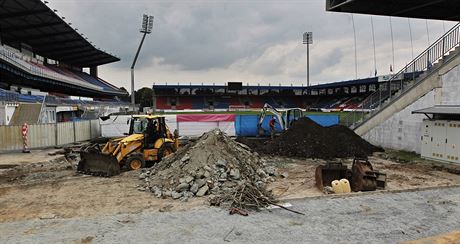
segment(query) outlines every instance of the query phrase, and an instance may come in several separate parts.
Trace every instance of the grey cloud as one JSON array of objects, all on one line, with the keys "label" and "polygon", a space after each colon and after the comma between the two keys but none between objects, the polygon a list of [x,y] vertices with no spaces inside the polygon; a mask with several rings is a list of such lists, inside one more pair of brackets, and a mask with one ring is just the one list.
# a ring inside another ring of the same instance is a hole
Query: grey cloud
[{"label": "grey cloud", "polygon": [[[324,0],[298,1],[260,1],[256,0],[238,1],[125,1],[55,0],[49,3],[61,13],[100,47],[121,57],[122,61],[108,66],[107,70],[123,75],[114,78],[116,83],[122,84],[128,76],[122,72],[127,72],[141,37],[139,30],[142,13],[148,13],[155,16],[154,32],[147,38],[136,69],[145,77],[157,77],[161,72],[174,72],[169,81],[175,83],[180,81],[178,77],[200,77],[205,82],[209,82],[222,72],[222,78],[235,77],[251,79],[258,78],[265,79],[304,80],[305,54],[301,41],[302,32],[307,31],[314,31],[314,44],[312,48],[312,59],[311,74],[317,82],[340,80],[354,77],[353,33],[350,14],[331,13],[324,11]],[[373,55],[370,16],[362,15],[355,15],[360,76],[368,76],[373,67]],[[374,16],[374,21],[378,66],[379,70],[387,70],[390,63],[391,41],[388,17]],[[410,42],[407,19],[393,17],[393,25],[397,62],[401,65],[410,60]],[[415,56],[427,46],[425,20],[411,20]],[[432,42],[442,34],[442,22],[429,20],[430,38]],[[445,23],[447,29],[453,23]],[[152,78],[145,83],[156,81]]]}]

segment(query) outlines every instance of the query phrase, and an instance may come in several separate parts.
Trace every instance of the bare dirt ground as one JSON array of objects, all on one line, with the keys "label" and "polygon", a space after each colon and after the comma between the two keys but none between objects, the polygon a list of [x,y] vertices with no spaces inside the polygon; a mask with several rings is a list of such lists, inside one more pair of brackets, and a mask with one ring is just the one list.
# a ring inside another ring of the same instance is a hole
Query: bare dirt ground
[{"label": "bare dirt ground", "polygon": [[[109,178],[96,177],[78,174],[75,170],[76,163],[66,159],[63,155],[59,156],[49,156],[50,161],[43,161],[41,156],[38,162],[29,158],[31,154],[23,154],[30,160],[28,164],[23,164],[5,169],[0,169],[0,222],[5,222],[37,218],[44,219],[80,217],[104,215],[123,213],[138,213],[144,211],[164,211],[189,209],[199,206],[205,206],[204,199],[192,199],[187,202],[171,201],[156,198],[149,193],[137,191],[138,179],[138,172],[125,172],[120,175]],[[0,161],[5,162],[4,155],[0,155]]]},{"label": "bare dirt ground", "polygon": [[62,157],[62,155],[49,155],[49,153],[53,154],[51,153],[58,151],[55,149],[49,149],[45,150],[34,150],[30,152],[32,153],[24,153],[20,152],[14,153],[10,153],[0,154],[0,169],[15,167],[21,165],[25,164],[29,164],[32,162],[43,162],[52,160],[58,158]]},{"label": "bare dirt ground", "polygon": [[[0,155],[0,165],[10,165],[0,169],[0,222],[8,222],[31,219],[44,219],[103,216],[128,213],[180,211],[208,207],[207,198],[193,198],[185,202],[156,198],[150,193],[136,190],[140,182],[138,178],[139,172],[125,172],[118,176],[107,178],[89,176],[77,174],[75,170],[76,160],[68,160],[62,155],[48,156],[49,150],[34,152],[30,154]],[[387,190],[398,190],[442,186],[460,185],[460,175],[453,174],[442,170],[422,161],[413,163],[398,163],[379,157],[371,157],[370,160],[375,169],[388,173]],[[315,187],[314,172],[316,166],[325,162],[321,160],[306,160],[276,157],[265,157],[268,162],[278,167],[280,173],[288,173],[287,178],[279,177],[269,186],[274,192],[276,197],[282,200],[320,196],[325,195]],[[352,160],[346,160],[350,167]]]},{"label": "bare dirt ground", "polygon": [[[387,184],[385,190],[389,191],[402,190],[410,190],[424,188],[448,186],[460,185],[460,175],[450,173],[446,171],[441,167],[434,167],[430,162],[420,159],[419,161],[410,163],[398,163],[391,160],[384,159],[378,156],[374,156],[369,158],[375,170],[378,170],[387,174]],[[269,186],[279,199],[283,200],[321,196],[325,194],[315,186],[315,170],[317,166],[326,162],[323,160],[313,160],[309,159],[305,160],[286,158],[273,157],[266,160],[278,166],[279,173],[289,173],[287,178],[279,178]],[[341,161],[351,169],[352,159]]]}]

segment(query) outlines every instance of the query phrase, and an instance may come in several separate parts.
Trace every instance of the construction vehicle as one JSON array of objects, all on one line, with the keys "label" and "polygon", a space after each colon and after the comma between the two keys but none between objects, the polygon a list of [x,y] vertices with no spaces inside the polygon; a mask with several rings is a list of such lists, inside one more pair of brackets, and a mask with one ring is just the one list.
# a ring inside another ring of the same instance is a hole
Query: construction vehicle
[{"label": "construction vehicle", "polygon": [[136,170],[146,166],[146,162],[158,162],[164,157],[175,152],[178,148],[178,133],[174,131],[174,136],[170,131],[166,124],[164,116],[150,115],[133,115],[129,121],[130,125],[129,133],[125,133],[126,137],[109,140],[102,148],[97,144],[93,144],[81,149],[80,155],[81,159],[78,165],[77,170],[82,173],[101,176],[111,176],[119,174],[124,166],[127,170]]},{"label": "construction vehicle", "polygon": [[276,118],[277,122],[280,126],[283,131],[287,130],[292,124],[295,121],[303,117],[304,115],[303,110],[299,108],[294,108],[284,109],[283,111],[279,111],[269,104],[265,103],[263,107],[260,114],[257,126],[258,130],[258,135],[261,136],[265,135],[266,133],[265,129],[262,126],[263,122],[265,118],[268,114],[269,113],[273,114]]}]

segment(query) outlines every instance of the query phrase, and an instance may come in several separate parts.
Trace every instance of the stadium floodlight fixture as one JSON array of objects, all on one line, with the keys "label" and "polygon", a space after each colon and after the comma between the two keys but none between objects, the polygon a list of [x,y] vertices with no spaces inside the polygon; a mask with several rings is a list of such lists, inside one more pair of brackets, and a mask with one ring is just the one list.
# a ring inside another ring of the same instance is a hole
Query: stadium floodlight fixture
[{"label": "stadium floodlight fixture", "polygon": [[153,22],[154,18],[153,16],[149,16],[145,14],[143,16],[142,26],[140,30],[141,33],[145,33],[150,34],[152,32],[153,26]]},{"label": "stadium floodlight fixture", "polygon": [[303,35],[303,44],[313,44],[313,37],[312,39],[313,35],[312,32],[305,32]]}]

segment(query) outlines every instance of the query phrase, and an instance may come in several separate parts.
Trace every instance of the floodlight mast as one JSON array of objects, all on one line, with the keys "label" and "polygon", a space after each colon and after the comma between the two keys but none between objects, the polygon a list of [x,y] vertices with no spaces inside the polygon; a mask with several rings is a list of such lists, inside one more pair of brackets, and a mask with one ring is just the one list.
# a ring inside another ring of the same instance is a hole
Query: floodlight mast
[{"label": "floodlight mast", "polygon": [[307,87],[311,86],[310,85],[309,78],[309,45],[313,44],[313,36],[312,32],[305,32],[303,35],[303,44],[307,45],[306,46],[306,79]]},{"label": "floodlight mast", "polygon": [[149,16],[145,14],[143,16],[142,26],[140,30],[140,32],[144,34],[143,35],[141,41],[134,58],[131,68],[131,102],[134,110],[135,105],[135,101],[134,82],[134,70],[136,62],[145,39],[146,35],[151,33],[153,28],[153,24],[154,16]]}]

